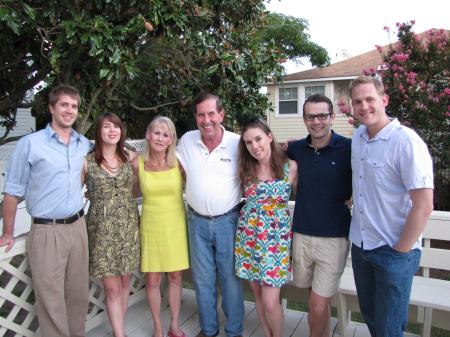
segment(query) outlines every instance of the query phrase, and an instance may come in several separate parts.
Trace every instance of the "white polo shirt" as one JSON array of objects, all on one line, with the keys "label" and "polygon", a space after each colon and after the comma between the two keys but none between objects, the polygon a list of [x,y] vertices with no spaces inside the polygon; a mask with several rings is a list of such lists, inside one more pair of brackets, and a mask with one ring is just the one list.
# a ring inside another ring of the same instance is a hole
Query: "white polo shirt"
[{"label": "white polo shirt", "polygon": [[[351,156],[353,176],[352,182],[353,188],[353,214],[349,236],[351,241],[360,248],[363,242],[364,249],[370,250],[385,245],[394,246],[400,238],[407,217],[412,206],[408,191],[423,188],[433,188],[433,174],[432,161],[426,145],[422,139],[411,129],[401,125],[398,120],[394,119],[373,138],[369,139],[366,126],[360,126],[355,132],[352,139],[352,152]],[[412,248],[421,248],[421,236]]]},{"label": "white polo shirt", "polygon": [[204,144],[201,138],[201,133],[197,130],[188,132],[182,136],[177,147],[177,156],[186,173],[186,199],[188,204],[197,212],[206,216],[215,216],[223,214],[230,210],[240,202],[241,198],[240,180],[238,174],[238,147],[240,135],[224,130],[221,143],[210,153],[208,149]]}]

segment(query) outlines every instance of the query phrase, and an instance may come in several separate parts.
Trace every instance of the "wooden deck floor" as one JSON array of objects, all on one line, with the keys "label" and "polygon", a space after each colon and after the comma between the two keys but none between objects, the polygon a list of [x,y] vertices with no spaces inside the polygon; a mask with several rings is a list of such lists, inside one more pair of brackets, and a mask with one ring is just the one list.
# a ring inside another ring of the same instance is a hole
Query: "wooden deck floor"
[{"label": "wooden deck floor", "polygon": [[[146,301],[141,301],[129,308],[126,320],[126,332],[128,337],[151,337],[153,334],[153,326],[151,316]],[[194,291],[183,288],[182,305],[180,319],[181,328],[187,335],[187,337],[195,337],[200,330],[198,323],[198,315]],[[308,337],[308,332],[307,313],[294,310],[286,309],[284,317],[283,337]],[[245,302],[245,308],[244,337],[265,337],[260,327],[254,304],[251,302]],[[365,324],[353,323],[351,327],[344,337],[371,337]],[[112,337],[111,331],[108,321],[92,330],[87,335],[87,337]],[[162,319],[166,327],[166,332],[170,316],[169,308],[165,307],[162,313]],[[336,320],[333,317],[331,327],[331,336],[336,337],[341,337],[336,331]],[[222,326],[219,337],[226,337]],[[414,335],[405,333],[405,337],[417,337]],[[223,323],[223,314],[220,319]]]}]

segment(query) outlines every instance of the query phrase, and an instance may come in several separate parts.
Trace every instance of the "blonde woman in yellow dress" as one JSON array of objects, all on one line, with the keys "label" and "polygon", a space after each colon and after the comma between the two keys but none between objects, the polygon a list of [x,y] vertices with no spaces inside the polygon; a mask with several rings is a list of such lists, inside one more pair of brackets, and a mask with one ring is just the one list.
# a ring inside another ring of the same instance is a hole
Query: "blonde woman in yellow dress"
[{"label": "blonde woman in yellow dress", "polygon": [[181,302],[182,284],[182,270],[189,268],[186,216],[182,193],[183,180],[176,157],[175,150],[177,137],[173,122],[167,117],[158,116],[148,125],[146,133],[146,145],[141,155],[132,162],[133,168],[139,178],[139,184],[143,198],[141,220],[141,269],[146,275],[146,290],[147,298],[154,324],[154,337],[164,337],[164,331],[160,314],[161,306],[161,299],[160,286],[162,273],[167,273],[169,282],[168,296],[171,314],[171,321],[167,337],[184,337],[185,333],[180,328],[178,322]]}]

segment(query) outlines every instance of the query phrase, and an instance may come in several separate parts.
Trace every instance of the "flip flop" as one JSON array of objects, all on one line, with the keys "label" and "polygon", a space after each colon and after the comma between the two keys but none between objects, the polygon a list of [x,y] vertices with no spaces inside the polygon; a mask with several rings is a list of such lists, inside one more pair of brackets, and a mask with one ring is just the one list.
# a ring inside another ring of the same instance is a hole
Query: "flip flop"
[{"label": "flip flop", "polygon": [[167,337],[186,337],[185,331],[184,333],[183,330],[181,335],[176,335],[170,331],[169,331],[167,335]]}]

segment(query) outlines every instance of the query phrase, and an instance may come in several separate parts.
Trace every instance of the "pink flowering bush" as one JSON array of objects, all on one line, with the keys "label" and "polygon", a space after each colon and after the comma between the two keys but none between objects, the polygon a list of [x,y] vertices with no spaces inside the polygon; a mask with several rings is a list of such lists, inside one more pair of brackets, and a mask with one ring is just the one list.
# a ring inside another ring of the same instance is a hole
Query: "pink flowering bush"
[{"label": "pink flowering bush", "polygon": [[382,57],[384,63],[381,74],[385,87],[386,92],[389,96],[388,112],[390,116],[397,117],[404,124],[416,130],[427,144],[433,157],[435,168],[436,179],[439,179],[439,175],[450,167],[450,49],[449,32],[442,30],[430,30],[423,34],[417,35],[413,31],[414,20],[406,23],[396,23],[399,41],[390,48]]}]

